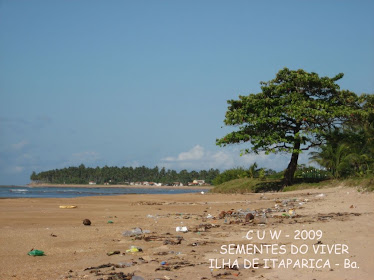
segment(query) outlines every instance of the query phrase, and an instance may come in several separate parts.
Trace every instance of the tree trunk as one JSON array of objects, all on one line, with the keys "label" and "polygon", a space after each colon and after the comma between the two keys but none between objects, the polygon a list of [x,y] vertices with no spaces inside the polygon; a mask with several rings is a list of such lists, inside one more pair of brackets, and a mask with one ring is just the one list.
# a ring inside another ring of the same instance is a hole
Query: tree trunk
[{"label": "tree trunk", "polygon": [[292,185],[294,177],[295,172],[296,172],[299,154],[298,150],[300,149],[300,140],[296,140],[290,162],[284,174],[283,185],[286,186]]}]

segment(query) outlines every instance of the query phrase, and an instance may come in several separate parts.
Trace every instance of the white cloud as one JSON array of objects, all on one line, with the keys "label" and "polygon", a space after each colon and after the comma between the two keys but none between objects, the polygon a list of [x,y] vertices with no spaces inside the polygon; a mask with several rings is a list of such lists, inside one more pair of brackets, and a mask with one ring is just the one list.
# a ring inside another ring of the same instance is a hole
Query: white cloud
[{"label": "white cloud", "polygon": [[[177,156],[169,156],[161,159],[159,166],[163,166],[170,169],[206,170],[211,168],[223,170],[238,167],[242,167],[246,168],[256,162],[258,166],[279,171],[286,168],[291,157],[291,154],[272,154],[266,155],[265,153],[240,155],[240,151],[237,147],[231,148],[224,148],[214,151],[210,151],[199,145],[196,145],[188,151],[179,153]],[[302,154],[299,159],[299,163],[308,163],[307,154]]]},{"label": "white cloud", "polygon": [[169,162],[176,161],[192,161],[202,159],[204,156],[204,148],[199,145],[197,145],[190,149],[189,151],[180,153],[176,158],[174,157],[168,157],[163,160],[167,161],[171,161]]}]

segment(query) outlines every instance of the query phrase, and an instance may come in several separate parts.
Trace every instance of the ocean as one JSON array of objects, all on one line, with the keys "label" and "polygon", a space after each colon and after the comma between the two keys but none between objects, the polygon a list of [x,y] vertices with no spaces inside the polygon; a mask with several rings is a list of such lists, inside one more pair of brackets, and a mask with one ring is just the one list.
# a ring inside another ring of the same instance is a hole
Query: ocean
[{"label": "ocean", "polygon": [[91,196],[106,196],[130,194],[173,194],[194,193],[198,192],[207,191],[206,189],[176,189],[154,188],[112,188],[108,187],[102,188],[84,188],[76,187],[72,188],[66,187],[42,187],[8,186],[2,186],[0,189],[0,198],[67,198]]}]

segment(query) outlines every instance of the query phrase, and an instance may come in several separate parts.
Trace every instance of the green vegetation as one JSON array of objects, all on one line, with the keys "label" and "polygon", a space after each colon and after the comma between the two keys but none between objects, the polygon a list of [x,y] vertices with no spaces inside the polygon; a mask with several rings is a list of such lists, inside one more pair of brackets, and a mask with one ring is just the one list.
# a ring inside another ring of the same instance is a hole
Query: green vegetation
[{"label": "green vegetation", "polygon": [[233,169],[230,169],[225,171],[220,174],[213,180],[213,184],[215,185],[219,185],[225,182],[241,178],[245,178],[246,176],[246,171],[242,168],[237,168]]},{"label": "green vegetation", "polygon": [[283,187],[283,182],[279,179],[268,179],[265,181],[257,179],[245,178],[237,179],[229,181],[214,187],[210,192],[217,193],[253,193],[274,191],[278,191],[282,190],[283,192],[299,190],[310,189],[319,189],[335,187],[341,186],[352,187],[358,187],[359,191],[374,191],[374,176],[364,178],[334,179],[324,180],[322,181],[306,182],[302,180],[295,180],[295,183],[291,186]]},{"label": "green vegetation", "polygon": [[233,169],[229,169],[224,171],[218,175],[217,176],[213,181],[214,186],[215,185],[219,185],[225,182],[227,182],[235,179],[246,178],[258,178],[262,180],[269,176],[275,175],[276,173],[274,170],[262,168],[256,168],[258,167],[256,161],[255,163],[251,165],[248,169],[244,169],[243,167],[238,167]]},{"label": "green vegetation", "polygon": [[[362,177],[373,174],[374,168],[374,114],[370,111],[367,117],[357,121],[349,123],[338,129],[334,130],[327,134],[325,143],[319,147],[317,151],[311,153],[311,160],[317,163],[328,170],[333,178]],[[374,104],[369,98],[363,101],[366,107],[369,103],[372,109]]]},{"label": "green vegetation", "polygon": [[166,184],[171,184],[175,182],[180,182],[186,185],[189,182],[191,182],[196,179],[201,180],[205,180],[206,183],[212,183],[213,179],[220,173],[218,169],[214,169],[188,172],[187,170],[181,170],[179,173],[173,170],[167,170],[164,168],[159,169],[158,167],[148,168],[144,166],[140,167],[111,167],[105,166],[101,168],[99,167],[94,168],[86,167],[82,164],[78,167],[71,167],[40,172],[40,173],[33,172],[30,178],[33,182],[56,184],[88,184],[89,181],[93,181],[99,184],[109,183],[113,185],[118,184],[127,184],[131,182],[137,182],[144,181],[161,183]]},{"label": "green vegetation", "polygon": [[242,153],[258,153],[262,151],[267,154],[271,153],[286,152],[291,154],[291,158],[287,168],[284,173],[283,185],[288,186],[293,183],[300,152],[324,145],[328,139],[328,135],[335,129],[340,129],[366,119],[369,111],[373,111],[373,98],[366,96],[360,98],[354,93],[347,90],[341,90],[336,82],[343,77],[341,73],[332,78],[326,77],[320,77],[315,73],[309,73],[303,70],[291,70],[284,68],[277,73],[275,78],[267,82],[261,82],[261,93],[251,94],[247,96],[239,96],[239,100],[228,100],[229,105],[224,122],[228,126],[234,126],[238,129],[215,141],[217,145],[222,146],[232,144],[249,142],[251,147],[243,150]]},{"label": "green vegetation", "polygon": [[244,193],[255,192],[255,187],[258,182],[259,184],[259,179],[243,178],[239,178],[241,179],[236,179],[229,181],[223,183],[219,185],[214,187],[211,191],[211,192],[218,193]]}]

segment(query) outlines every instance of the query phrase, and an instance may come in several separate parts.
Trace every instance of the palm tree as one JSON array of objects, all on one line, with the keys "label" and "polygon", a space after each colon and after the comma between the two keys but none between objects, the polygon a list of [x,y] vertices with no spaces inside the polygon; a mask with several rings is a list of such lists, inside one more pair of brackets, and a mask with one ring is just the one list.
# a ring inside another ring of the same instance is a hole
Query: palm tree
[{"label": "palm tree", "polygon": [[320,151],[311,152],[311,162],[315,162],[329,170],[333,177],[337,178],[341,177],[345,173],[346,173],[349,168],[350,164],[350,159],[352,158],[352,154],[349,145],[345,143],[341,143],[335,144],[327,143],[320,147]]},{"label": "palm tree", "polygon": [[256,175],[258,171],[257,168],[258,166],[256,162],[252,164],[249,168],[247,172],[249,177],[252,178],[254,178]]}]

